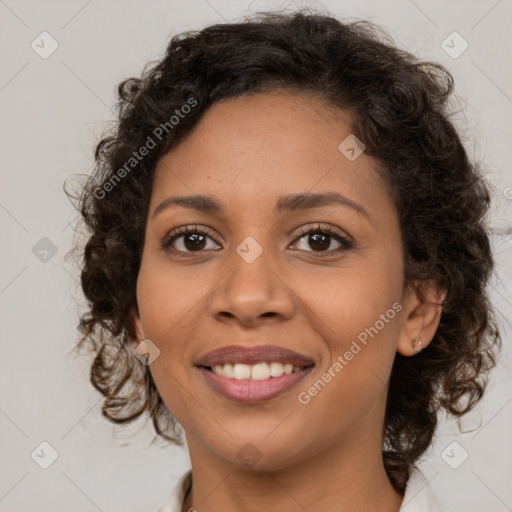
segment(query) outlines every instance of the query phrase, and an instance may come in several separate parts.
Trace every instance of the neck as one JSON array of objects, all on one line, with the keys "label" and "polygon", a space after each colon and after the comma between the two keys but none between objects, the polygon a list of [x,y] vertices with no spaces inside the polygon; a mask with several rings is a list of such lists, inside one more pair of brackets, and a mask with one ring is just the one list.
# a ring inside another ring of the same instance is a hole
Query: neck
[{"label": "neck", "polygon": [[347,442],[332,446],[310,457],[280,469],[264,470],[240,469],[204,451],[204,447],[187,438],[192,466],[193,485],[182,510],[187,511],[193,508],[201,512],[223,512],[230,510],[281,512],[303,510],[314,512],[329,510],[343,512],[354,512],[362,510],[378,510],[382,512],[398,512],[404,496],[395,491],[385,472],[381,456],[380,445],[368,439],[359,439],[357,443]]}]

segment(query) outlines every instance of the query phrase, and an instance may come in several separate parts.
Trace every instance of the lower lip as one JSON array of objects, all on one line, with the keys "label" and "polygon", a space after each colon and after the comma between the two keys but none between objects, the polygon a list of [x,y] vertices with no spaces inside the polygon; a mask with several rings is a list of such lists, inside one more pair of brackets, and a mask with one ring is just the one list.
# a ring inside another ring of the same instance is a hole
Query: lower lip
[{"label": "lower lip", "polygon": [[262,380],[237,379],[225,377],[217,374],[203,367],[199,367],[209,385],[215,390],[227,398],[237,402],[252,403],[270,399],[293,387],[309,373],[314,368],[312,366],[290,374],[284,374],[279,377],[272,377]]}]

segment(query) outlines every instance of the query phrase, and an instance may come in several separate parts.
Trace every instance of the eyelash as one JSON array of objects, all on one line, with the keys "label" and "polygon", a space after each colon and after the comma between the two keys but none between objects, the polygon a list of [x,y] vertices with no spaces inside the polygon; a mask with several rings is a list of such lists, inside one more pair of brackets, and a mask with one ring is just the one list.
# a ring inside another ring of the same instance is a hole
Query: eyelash
[{"label": "eyelash", "polygon": [[[321,234],[330,236],[340,243],[341,247],[337,249],[325,251],[305,251],[315,253],[320,257],[331,256],[335,253],[340,253],[353,248],[354,246],[353,242],[346,237],[341,235],[331,227],[327,225],[318,224],[311,227],[301,228],[294,241],[294,243],[306,235],[311,234]],[[185,226],[177,229],[166,236],[161,243],[161,250],[169,252],[177,253],[181,256],[188,257],[192,256],[196,253],[205,252],[203,251],[179,251],[171,247],[175,240],[182,236],[190,234],[197,234],[209,237],[217,243],[209,233],[209,232],[196,226],[192,228]]]}]

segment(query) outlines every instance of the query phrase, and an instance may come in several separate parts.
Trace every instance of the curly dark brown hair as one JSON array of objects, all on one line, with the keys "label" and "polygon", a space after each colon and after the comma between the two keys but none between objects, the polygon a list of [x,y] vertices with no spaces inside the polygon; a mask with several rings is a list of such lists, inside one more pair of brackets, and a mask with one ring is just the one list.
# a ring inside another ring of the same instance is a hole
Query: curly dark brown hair
[{"label": "curly dark brown hair", "polygon": [[[219,24],[173,36],[162,59],[147,65],[140,78],[125,79],[119,86],[118,119],[114,130],[97,144],[94,171],[75,198],[89,234],[81,259],[81,283],[89,308],[80,318],[81,338],[76,348],[86,343],[94,355],[90,376],[91,382],[104,396],[102,414],[116,423],[130,422],[147,411],[159,436],[182,445],[181,428],[163,402],[148,369],[133,357],[129,342],[135,338],[130,313],[136,307],[136,285],[141,259],[149,203],[156,162],[195,127],[203,114],[215,101],[278,88],[310,92],[353,114],[353,132],[364,142],[367,154],[381,161],[381,172],[398,212],[404,249],[405,279],[409,284],[434,279],[447,291],[439,326],[430,345],[414,357],[396,355],[390,380],[384,427],[383,461],[390,480],[400,493],[405,489],[410,465],[420,458],[432,442],[440,408],[457,417],[471,410],[482,396],[502,340],[485,289],[494,267],[486,223],[490,199],[488,184],[471,163],[448,112],[448,101],[453,89],[453,78],[442,65],[422,61],[396,47],[381,29],[366,21],[344,22],[307,8],[293,13],[260,13],[236,23]],[[151,140],[151,147],[143,158],[137,152]],[[179,116],[179,123],[173,124],[172,117]]]}]

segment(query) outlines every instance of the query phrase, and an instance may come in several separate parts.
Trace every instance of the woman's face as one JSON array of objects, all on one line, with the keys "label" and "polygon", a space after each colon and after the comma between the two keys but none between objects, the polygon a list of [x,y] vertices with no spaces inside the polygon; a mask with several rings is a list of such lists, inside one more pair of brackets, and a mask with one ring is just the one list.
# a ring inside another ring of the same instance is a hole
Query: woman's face
[{"label": "woman's face", "polygon": [[[360,151],[351,138],[351,117],[347,112],[336,110],[312,95],[278,91],[256,94],[216,103],[206,112],[192,133],[158,162],[151,199],[143,255],[137,286],[138,313],[134,319],[139,340],[148,338],[161,352],[149,367],[162,398],[186,432],[189,449],[241,466],[251,459],[258,469],[276,469],[329,450],[344,450],[349,445],[380,450],[388,380],[398,344],[406,335],[408,288],[404,288],[401,237],[396,209],[376,171],[377,162]],[[169,203],[170,197],[206,195],[208,201]],[[212,351],[236,346],[216,359],[206,357]],[[292,351],[303,357],[294,362],[280,349]],[[289,363],[301,368],[289,374]],[[208,362],[223,374],[211,373]],[[192,233],[175,233],[186,226]]]}]

